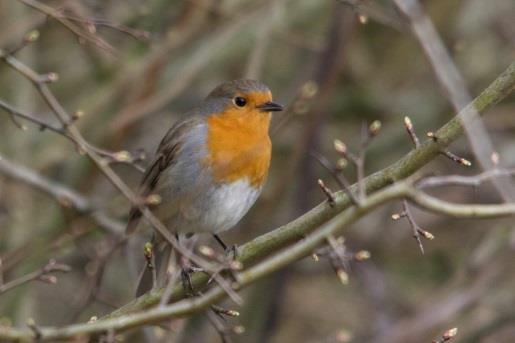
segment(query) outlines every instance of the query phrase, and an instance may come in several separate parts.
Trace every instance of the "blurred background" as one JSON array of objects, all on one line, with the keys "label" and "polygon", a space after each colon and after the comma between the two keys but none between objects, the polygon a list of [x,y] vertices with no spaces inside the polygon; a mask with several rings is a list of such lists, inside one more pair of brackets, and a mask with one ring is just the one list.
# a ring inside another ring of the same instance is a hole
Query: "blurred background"
[{"label": "blurred background", "polygon": [[[343,140],[352,149],[359,147],[361,124],[381,120],[383,129],[367,150],[367,175],[389,165],[413,148],[403,126],[403,116],[410,116],[421,138],[455,116],[421,50],[389,1],[364,1],[380,14],[375,18],[361,17],[343,1],[282,0],[98,1],[43,1],[70,18],[90,18],[75,23],[101,41],[100,46],[79,39],[54,20],[17,1],[0,0],[0,49],[16,46],[30,30],[39,30],[40,38],[20,51],[16,56],[40,73],[56,72],[60,80],[50,86],[68,111],[85,113],[76,124],[88,140],[105,149],[153,152],[168,127],[222,81],[245,77],[261,80],[271,88],[275,100],[289,107],[286,114],[277,115],[271,128],[274,147],[271,173],[262,197],[235,230],[222,236],[228,244],[241,244],[290,221],[325,199],[316,182],[321,177],[331,189],[337,189],[328,172],[311,156],[315,151],[335,162],[333,139]],[[405,220],[392,221],[390,215],[401,210],[400,202],[381,208],[352,226],[344,233],[348,251],[368,250],[372,257],[364,263],[351,263],[349,285],[341,285],[328,261],[307,258],[245,289],[241,316],[230,323],[246,329],[233,340],[243,342],[430,342],[452,326],[460,328],[456,342],[512,342],[515,338],[515,270],[513,266],[515,226],[512,220],[456,220],[413,210],[419,224],[437,237],[425,245],[426,254],[422,255]],[[134,283],[125,255],[118,251],[109,256],[106,264],[98,262],[111,237],[95,220],[0,171],[0,254],[3,279],[10,280],[39,268],[52,258],[72,266],[72,272],[58,275],[57,285],[34,281],[0,296],[0,321],[21,326],[31,317],[40,325],[63,325],[107,314],[133,299]],[[515,3],[511,0],[432,0],[423,3],[475,97],[509,65],[515,56]],[[85,157],[78,154],[66,138],[24,122],[28,130],[20,130],[4,111],[0,116],[0,157],[16,165],[25,167],[81,193],[124,225],[130,205]],[[506,165],[515,166],[515,100],[513,96],[488,111],[484,119],[494,144]],[[30,83],[7,66],[0,63],[0,99],[52,122],[54,118]],[[156,336],[181,342],[220,342],[219,337],[202,314],[179,324],[174,334],[159,329]],[[468,169],[440,156],[424,169],[427,174],[479,174],[465,137],[460,139],[450,150],[474,162]],[[501,200],[493,187],[485,185],[478,188],[450,187],[434,192],[448,201],[489,203]],[[129,185],[136,187],[142,174],[133,168],[122,164],[113,166]],[[141,329],[124,334],[125,341],[140,341]],[[356,172],[349,166],[344,173],[354,182]]]}]

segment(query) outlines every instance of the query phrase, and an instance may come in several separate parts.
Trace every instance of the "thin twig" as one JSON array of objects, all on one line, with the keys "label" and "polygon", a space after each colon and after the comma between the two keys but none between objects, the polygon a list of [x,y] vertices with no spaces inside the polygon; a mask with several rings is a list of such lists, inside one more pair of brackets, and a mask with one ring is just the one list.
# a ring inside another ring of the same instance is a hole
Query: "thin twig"
[{"label": "thin twig", "polygon": [[[418,0],[393,0],[398,8],[405,16],[409,20],[412,30],[428,59],[440,85],[444,90],[445,95],[459,114],[459,118],[476,158],[485,171],[494,167],[490,157],[494,151],[492,142],[476,108],[469,106],[471,99],[465,83],[431,20]],[[494,185],[503,198],[508,201],[515,201],[515,186],[509,178],[501,177],[492,179]]]},{"label": "thin twig", "polygon": [[67,273],[72,269],[67,265],[58,263],[54,260],[50,260],[47,264],[38,270],[22,276],[16,279],[10,281],[1,285],[0,286],[0,295],[22,285],[34,280],[38,280],[53,284],[57,283],[57,278],[51,274],[57,272]]},{"label": "thin twig", "polygon": [[350,269],[348,262],[348,258],[346,255],[346,249],[343,237],[340,237],[336,240],[333,235],[329,235],[327,238],[331,251],[329,255],[331,263],[336,274],[340,281],[343,285],[347,285],[349,281],[349,277],[348,272]]},{"label": "thin twig", "polygon": [[[59,134],[63,136],[68,139],[72,140],[70,136],[67,134],[63,128],[49,123],[43,120],[38,118],[34,115],[19,110],[13,107],[4,101],[0,99],[0,108],[2,108],[12,116],[16,116],[22,118],[35,124],[39,127],[42,131],[47,129]],[[0,50],[0,56],[2,53]]]},{"label": "thin twig", "polygon": [[407,116],[405,116],[404,119],[404,124],[407,131],[416,149],[420,147],[420,142],[418,137],[414,129],[411,119]]},{"label": "thin twig", "polygon": [[335,203],[335,199],[334,198],[333,193],[325,184],[322,179],[318,179],[318,184],[321,189],[326,196],[328,200],[328,202],[331,207],[333,207]]},{"label": "thin twig", "polygon": [[230,334],[230,329],[228,328],[223,320],[224,318],[216,311],[211,308],[211,311],[208,311],[207,314],[208,319],[212,326],[218,334],[223,343],[229,343],[233,342],[229,334]]},{"label": "thin twig", "polygon": [[405,200],[403,200],[403,208],[405,216],[409,223],[412,229],[413,235],[413,236],[417,242],[422,254],[424,254],[424,249],[421,238],[420,231],[421,229],[416,222],[409,208],[408,202]]},{"label": "thin twig", "polygon": [[426,177],[417,182],[417,187],[422,189],[427,188],[447,186],[453,185],[477,187],[494,177],[501,175],[508,176],[515,176],[515,168],[511,168],[509,169],[493,169],[489,170],[477,175],[471,176],[456,175],[434,176],[430,177]]},{"label": "thin twig", "polygon": [[[11,117],[16,125],[21,129],[25,129],[25,127],[20,125],[14,118],[18,117],[33,123],[37,125],[41,131],[47,130],[47,129],[64,137],[76,144],[75,140],[67,131],[65,125],[59,126],[50,123],[38,118],[35,114],[30,114],[21,110],[17,109],[0,99],[0,108],[4,109]],[[125,150],[114,152],[99,148],[94,146],[88,142],[84,142],[89,148],[101,156],[105,158],[108,163],[121,163],[129,165],[142,173],[145,169],[137,163],[147,158],[146,157],[145,153],[141,151],[134,153]],[[0,50],[0,59],[2,54]],[[7,55],[5,59],[9,59]]]},{"label": "thin twig", "polygon": [[322,166],[330,173],[333,178],[338,184],[340,187],[347,195],[353,204],[359,204],[359,201],[354,194],[351,189],[351,184],[343,174],[339,172],[336,167],[334,167],[330,161],[322,155],[312,150],[311,154],[320,164]]},{"label": "thin twig", "polygon": [[13,179],[24,183],[55,198],[59,204],[65,207],[72,207],[77,211],[82,214],[90,215],[101,228],[105,229],[109,232],[118,235],[123,232],[125,225],[116,219],[110,216],[108,213],[94,205],[94,201],[80,194],[74,190],[64,185],[48,179],[35,171],[11,161],[5,158],[0,155],[0,173],[1,173]]},{"label": "thin twig", "polygon": [[[471,166],[472,164],[470,161],[451,152],[447,150],[443,149],[439,153],[448,158],[454,162],[467,167]],[[438,138],[436,134],[430,131],[426,133],[427,137],[428,137],[434,141],[438,141]]]},{"label": "thin twig", "polygon": [[46,15],[55,19],[62,25],[80,39],[89,42],[107,52],[114,55],[116,51],[111,45],[101,38],[86,31],[82,30],[69,20],[61,15],[59,11],[49,6],[38,1],[32,0],[17,0],[20,2]]},{"label": "thin twig", "polygon": [[471,162],[468,160],[453,153],[449,151],[442,151],[441,153],[445,156],[449,158],[451,160],[461,165],[466,166],[471,166]]},{"label": "thin twig", "polygon": [[[414,127],[410,118],[406,116],[404,119],[404,124],[407,131],[416,149],[420,147],[420,141],[414,129]],[[465,166],[471,166],[471,162],[466,159],[459,156],[445,149],[441,149],[440,154],[452,160],[452,161]],[[427,132],[427,137],[431,138],[435,143],[438,139],[437,136],[432,132]]]},{"label": "thin twig", "polygon": [[81,23],[88,25],[98,26],[103,27],[109,28],[126,34],[137,40],[145,42],[150,39],[150,33],[149,31],[134,29],[121,24],[115,23],[105,19],[91,18],[83,18],[62,13],[58,13],[56,14],[62,18]]}]

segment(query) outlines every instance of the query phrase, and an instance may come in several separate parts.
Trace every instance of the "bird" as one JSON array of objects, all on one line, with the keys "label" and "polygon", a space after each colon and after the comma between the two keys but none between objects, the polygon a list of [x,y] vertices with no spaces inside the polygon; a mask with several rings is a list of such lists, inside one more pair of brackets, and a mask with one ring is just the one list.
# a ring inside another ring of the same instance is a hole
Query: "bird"
[{"label": "bird", "polygon": [[[272,144],[269,133],[272,112],[283,111],[283,106],[273,101],[270,89],[264,84],[258,81],[249,79],[239,79],[225,82],[214,88],[202,102],[187,113],[168,130],[161,141],[149,166],[144,173],[138,192],[141,198],[157,195],[160,202],[151,209],[156,217],[174,234],[187,234],[210,233],[226,250],[226,246],[217,235],[234,227],[255,203],[261,193],[267,178],[270,165]],[[140,227],[142,214],[137,206],[130,210],[126,233],[130,234]],[[150,287],[138,287],[137,296],[143,293]]]}]

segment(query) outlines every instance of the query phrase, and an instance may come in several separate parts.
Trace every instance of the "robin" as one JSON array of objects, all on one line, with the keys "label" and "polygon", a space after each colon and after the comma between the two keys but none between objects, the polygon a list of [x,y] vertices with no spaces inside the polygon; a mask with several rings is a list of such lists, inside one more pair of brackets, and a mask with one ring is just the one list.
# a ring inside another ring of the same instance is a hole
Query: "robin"
[{"label": "robin", "polygon": [[[184,119],[177,122],[167,132],[159,145],[152,163],[144,174],[140,188],[140,196],[146,197],[152,194],[159,195],[161,201],[152,211],[173,233],[211,233],[224,248],[226,247],[217,235],[235,226],[255,202],[261,192],[269,170],[271,155],[271,141],[268,133],[272,112],[281,111],[284,107],[272,101],[272,94],[267,86],[255,80],[240,79],[224,83],[215,88],[200,105],[187,113]],[[142,214],[134,207],[130,212],[127,233],[133,232],[138,226]]]}]

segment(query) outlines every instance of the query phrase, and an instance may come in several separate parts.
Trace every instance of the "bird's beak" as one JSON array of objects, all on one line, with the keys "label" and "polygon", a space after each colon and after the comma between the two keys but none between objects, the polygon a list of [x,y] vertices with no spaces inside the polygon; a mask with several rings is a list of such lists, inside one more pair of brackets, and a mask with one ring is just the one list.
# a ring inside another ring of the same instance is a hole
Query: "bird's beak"
[{"label": "bird's beak", "polygon": [[256,106],[256,108],[263,112],[274,112],[281,111],[283,110],[283,106],[279,104],[270,101]]}]

